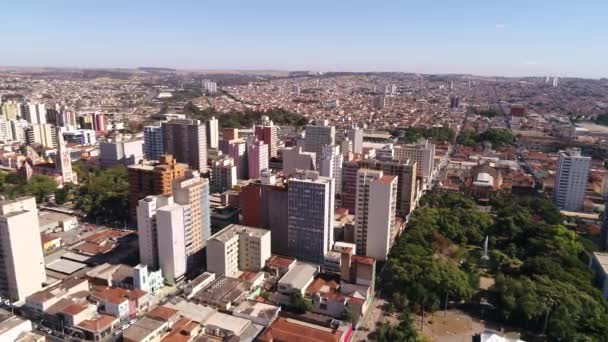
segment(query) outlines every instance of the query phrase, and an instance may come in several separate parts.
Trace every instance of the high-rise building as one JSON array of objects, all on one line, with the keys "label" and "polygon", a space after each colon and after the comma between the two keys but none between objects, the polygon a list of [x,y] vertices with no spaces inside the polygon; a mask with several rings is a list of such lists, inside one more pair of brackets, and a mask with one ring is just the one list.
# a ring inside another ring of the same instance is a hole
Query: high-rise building
[{"label": "high-rise building", "polygon": [[187,221],[190,217],[187,212],[188,208],[185,206],[169,202],[168,204],[156,209],[156,217],[158,237],[158,248],[159,266],[166,281],[171,284],[175,284],[179,280],[183,278],[187,270],[187,247],[188,233],[185,229],[189,226]]},{"label": "high-rise building", "polygon": [[221,152],[226,155],[232,158],[236,167],[238,179],[246,179],[248,175],[247,149],[245,140],[240,139],[234,139],[232,140],[221,140],[219,144]]},{"label": "high-rise building", "polygon": [[288,176],[294,173],[298,170],[307,170],[312,171],[316,170],[317,160],[316,154],[313,152],[303,152],[301,147],[290,147],[282,149],[283,163],[283,171],[284,175]]},{"label": "high-rise building", "polygon": [[583,205],[589,174],[591,161],[591,157],[586,157],[581,155],[581,150],[577,148],[571,148],[564,151],[560,151],[553,193],[553,201],[556,206],[562,210],[575,211],[579,211],[583,209]]},{"label": "high-rise building", "polygon": [[172,154],[178,162],[188,164],[191,168],[205,174],[207,171],[207,155],[206,132],[205,124],[197,120],[186,119],[182,120],[174,120],[162,123],[163,145],[163,151],[168,154]]},{"label": "high-rise building", "polygon": [[216,160],[212,160],[210,168],[211,169],[210,180],[210,191],[213,193],[221,193],[231,189],[237,184],[237,170],[234,161],[231,157],[223,155]]},{"label": "high-rise building", "polygon": [[421,177],[425,180],[431,179],[434,169],[435,145],[425,139],[422,139],[415,144],[405,145],[395,147],[395,159],[400,160],[412,160],[417,162],[417,175]]},{"label": "high-rise building", "polygon": [[258,179],[261,175],[261,171],[269,168],[269,158],[268,145],[260,141],[256,141],[248,146],[247,158],[248,162],[248,179]]},{"label": "high-rise building", "polygon": [[91,128],[97,132],[101,132],[102,133],[107,131],[107,119],[104,113],[99,111],[97,111],[92,114],[93,116],[92,120],[93,124],[93,128]]},{"label": "high-rise building", "polygon": [[144,156],[149,160],[158,160],[163,153],[162,127],[158,125],[150,125],[148,126],[144,126],[143,130],[144,132],[144,143],[143,147],[144,151]]},{"label": "high-rise building", "polygon": [[47,123],[46,116],[47,113],[45,104],[37,104],[29,103],[22,108],[26,109],[22,112],[25,114],[25,118],[30,124],[37,125],[42,125]]},{"label": "high-rise building", "polygon": [[237,277],[241,271],[259,272],[266,264],[266,260],[271,257],[271,233],[269,230],[234,224],[231,224],[211,237],[208,242],[207,253],[207,271],[230,277]]},{"label": "high-rise building", "polygon": [[323,146],[328,145],[335,145],[335,127],[329,125],[328,120],[320,120],[316,122],[316,125],[307,125],[305,129],[305,146],[304,150],[307,152],[315,152],[319,157]]},{"label": "high-rise building", "polygon": [[159,248],[158,243],[158,230],[156,216],[156,210],[172,202],[172,197],[163,195],[155,196],[151,195],[139,200],[137,207],[138,240],[140,259],[140,263],[146,265],[152,269],[158,269],[159,265],[159,257],[158,252]]},{"label": "high-rise building", "polygon": [[14,121],[10,121],[12,133],[14,141],[16,141],[22,143],[27,143],[28,130],[27,129],[29,125],[26,120],[12,120]]},{"label": "high-rise building", "polygon": [[70,183],[77,184],[78,182],[77,175],[72,169],[72,161],[70,156],[69,151],[64,141],[61,132],[58,136],[58,145],[57,152],[55,158],[55,166],[58,173],[61,174],[62,180],[62,184]]},{"label": "high-rise building", "polygon": [[38,212],[34,197],[29,197],[0,202],[0,296],[16,301],[24,299],[28,296],[42,289],[42,285],[46,280],[45,266],[41,242],[38,219]]},{"label": "high-rise building", "polygon": [[9,102],[4,102],[0,107],[0,116],[4,118],[8,121],[18,120],[18,117],[22,117],[21,107],[19,104],[12,101],[7,101]]},{"label": "high-rise building", "polygon": [[217,83],[207,79],[203,79],[202,82],[203,92],[209,95],[212,95],[217,93]]},{"label": "high-rise building", "polygon": [[13,131],[11,126],[11,122],[6,120],[2,118],[0,118],[0,142],[7,143],[11,142],[14,140],[13,135]]},{"label": "high-rise building", "polygon": [[335,182],[335,194],[341,194],[342,182],[342,173],[343,155],[341,154],[337,145],[329,145],[322,147],[321,155],[319,163],[319,172],[320,176],[333,178]]},{"label": "high-rise building", "polygon": [[224,141],[229,141],[239,139],[239,132],[238,128],[224,128],[222,131],[222,137]]},{"label": "high-rise building", "polygon": [[397,199],[397,177],[393,176],[383,175],[383,171],[364,169],[360,169],[357,174],[358,178],[357,187],[357,209],[355,231],[355,241],[357,245],[357,253],[361,255],[371,256],[379,260],[385,260],[392,244],[396,232],[394,231]]},{"label": "high-rise building", "polygon": [[206,131],[207,147],[210,148],[214,149],[218,149],[219,139],[219,124],[218,120],[214,117],[210,118],[212,119],[207,120],[206,125]]},{"label": "high-rise building", "polygon": [[241,223],[245,225],[264,228],[271,230],[272,253],[283,255],[289,255],[288,242],[288,192],[283,180],[276,180],[274,176],[268,171],[264,171],[260,181],[254,181],[241,188],[239,196],[239,206],[242,218]]},{"label": "high-rise building", "polygon": [[131,166],[128,167],[129,181],[129,198],[130,212],[133,218],[136,214],[136,207],[139,200],[150,195],[171,195],[171,188],[173,180],[184,177],[185,173],[188,168],[186,164],[179,163],[170,155],[161,155],[159,162],[149,162]]},{"label": "high-rise building", "polygon": [[352,141],[352,152],[360,154],[363,152],[363,129],[355,127],[352,128],[347,131],[347,136],[350,141]]},{"label": "high-rise building", "polygon": [[278,127],[273,125],[271,121],[266,125],[259,125],[255,126],[255,138],[260,141],[262,141],[269,146],[269,157],[277,157],[278,153]]},{"label": "high-rise building", "polygon": [[289,256],[318,264],[322,264],[328,251],[330,251],[333,244],[334,214],[334,179],[325,177],[320,177],[316,171],[296,172],[288,181],[288,244]]},{"label": "high-rise building", "polygon": [[188,217],[188,222],[184,222],[186,238],[185,247],[189,267],[194,267],[198,265],[202,262],[202,251],[211,235],[209,188],[209,182],[206,178],[201,178],[199,172],[188,170],[184,178],[174,180],[172,186],[172,192],[175,203],[184,207],[184,211]]},{"label": "high-rise building", "polygon": [[50,124],[33,124],[26,129],[26,140],[28,145],[39,144],[46,148],[52,148],[56,146],[57,140],[57,133],[54,127]]},{"label": "high-rise building", "polygon": [[405,217],[414,209],[414,205],[417,193],[416,178],[416,162],[407,160],[405,161],[383,161],[372,159],[364,159],[362,160],[355,160],[343,162],[341,206],[348,209],[352,213],[357,213],[356,200],[357,173],[360,168],[365,168],[375,170],[381,170],[384,174],[398,177],[397,208],[398,216]]}]

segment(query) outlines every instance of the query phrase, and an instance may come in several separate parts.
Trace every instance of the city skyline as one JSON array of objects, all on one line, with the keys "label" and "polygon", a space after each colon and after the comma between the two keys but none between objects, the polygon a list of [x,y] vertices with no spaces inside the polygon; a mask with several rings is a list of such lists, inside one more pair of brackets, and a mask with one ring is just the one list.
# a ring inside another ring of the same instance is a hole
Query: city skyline
[{"label": "city skyline", "polygon": [[177,5],[134,1],[124,5],[114,1],[96,4],[65,1],[41,12],[35,2],[10,3],[5,6],[6,13],[13,13],[0,23],[0,30],[13,33],[5,38],[4,43],[11,48],[11,54],[0,57],[0,66],[104,68],[165,67],[190,70],[294,70],[372,72],[385,71],[424,73],[448,73],[496,76],[547,76],[595,78],[606,77],[606,63],[602,58],[608,51],[608,47],[603,43],[608,27],[600,15],[608,10],[608,4],[597,1],[586,3],[584,7],[562,1],[547,3],[543,1],[532,4],[521,1],[491,4],[474,1],[456,6],[448,2],[425,4],[386,2],[380,4],[356,3],[327,3],[286,4],[274,1],[252,4],[236,1],[225,3],[202,3],[184,0]]}]

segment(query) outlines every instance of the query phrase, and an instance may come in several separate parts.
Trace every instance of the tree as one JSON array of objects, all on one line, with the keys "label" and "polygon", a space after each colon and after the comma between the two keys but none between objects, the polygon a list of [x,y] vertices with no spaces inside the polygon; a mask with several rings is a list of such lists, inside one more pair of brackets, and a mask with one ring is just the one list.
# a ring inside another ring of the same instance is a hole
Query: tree
[{"label": "tree", "polygon": [[119,224],[129,219],[128,206],[128,192],[129,186],[127,170],[124,166],[115,166],[105,170],[98,170],[94,173],[88,174],[84,177],[85,181],[78,189],[75,199],[75,207],[85,212],[88,219],[103,223]]},{"label": "tree", "polygon": [[399,320],[399,324],[396,326],[392,326],[387,323],[382,323],[378,328],[376,334],[377,334],[376,339],[380,342],[391,342],[395,341],[414,342],[422,341],[421,340],[416,331],[413,324],[414,324],[410,311],[405,311],[401,313]]},{"label": "tree", "polygon": [[50,177],[42,175],[33,175],[29,182],[23,186],[23,189],[26,194],[36,197],[37,203],[41,203],[47,201],[54,192],[57,187],[55,180]]},{"label": "tree", "polygon": [[353,311],[350,307],[347,307],[344,311],[343,316],[345,321],[350,322],[356,327],[358,323],[359,319],[359,315],[354,312]]},{"label": "tree", "polygon": [[304,313],[312,310],[312,304],[309,299],[303,297],[301,293],[298,291],[296,291],[291,294],[291,306],[296,312],[300,313]]}]

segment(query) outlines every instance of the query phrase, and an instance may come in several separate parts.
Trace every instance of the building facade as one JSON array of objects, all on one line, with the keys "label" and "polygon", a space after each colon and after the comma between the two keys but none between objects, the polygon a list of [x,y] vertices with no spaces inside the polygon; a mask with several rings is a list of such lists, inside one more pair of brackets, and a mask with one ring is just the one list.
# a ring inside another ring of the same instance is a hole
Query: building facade
[{"label": "building facade", "polygon": [[591,157],[586,157],[581,155],[581,149],[572,148],[565,151],[560,151],[552,198],[555,205],[562,210],[575,211],[579,211],[583,209],[583,205],[590,169]]},{"label": "building facade", "polygon": [[162,123],[162,140],[164,153],[172,154],[178,162],[188,164],[191,169],[199,171],[204,174],[207,172],[207,150],[206,131],[205,124],[197,120],[184,119],[182,120],[174,120]]},{"label": "building facade", "polygon": [[158,160],[163,153],[162,127],[158,125],[151,125],[143,127],[144,135],[144,141],[143,148],[145,157],[150,160]]}]

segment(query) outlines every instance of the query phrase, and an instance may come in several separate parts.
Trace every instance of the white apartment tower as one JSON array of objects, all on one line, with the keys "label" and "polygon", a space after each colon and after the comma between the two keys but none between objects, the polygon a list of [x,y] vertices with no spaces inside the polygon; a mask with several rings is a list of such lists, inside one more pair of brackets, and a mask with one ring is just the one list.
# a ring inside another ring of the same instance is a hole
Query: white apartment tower
[{"label": "white apartment tower", "polygon": [[0,202],[0,296],[16,301],[21,300],[42,289],[42,285],[46,280],[45,266],[40,236],[37,207],[34,197],[27,197],[14,200]]},{"label": "white apartment tower", "polygon": [[157,209],[166,205],[171,201],[171,198],[166,196],[161,195],[159,196],[148,196],[138,201],[137,212],[138,239],[140,259],[140,263],[146,265],[152,269],[158,269],[159,265],[158,246],[158,236],[156,216]]},{"label": "white apartment tower", "polygon": [[319,172],[320,176],[333,178],[335,183],[335,194],[341,194],[342,177],[342,173],[343,155],[341,154],[337,145],[328,145],[322,147],[322,149],[319,164]]},{"label": "white apartment tower", "polygon": [[380,260],[386,260],[386,256],[390,247],[393,227],[394,227],[397,203],[397,176],[384,175],[382,171],[362,168],[357,171],[356,202],[355,233],[355,240],[357,247],[357,253],[363,255],[372,256]]},{"label": "white apartment tower", "polygon": [[574,211],[578,211],[582,210],[589,173],[591,161],[590,157],[581,156],[581,150],[577,148],[571,148],[564,151],[560,151],[553,193],[553,201],[556,206],[562,210]]},{"label": "white apartment tower", "polygon": [[158,237],[158,247],[159,265],[162,272],[163,276],[167,282],[174,284],[185,275],[187,268],[186,243],[187,235],[185,228],[188,224],[186,221],[190,218],[187,212],[187,206],[183,206],[175,203],[169,203],[169,204],[157,209],[156,214]]},{"label": "white apartment tower", "polygon": [[265,267],[265,262],[271,255],[271,233],[268,229],[255,228],[236,224],[232,224],[224,229],[212,236],[208,242],[207,253],[207,271],[230,277],[234,277],[238,276],[239,271],[247,271],[258,272]]},{"label": "white apartment tower", "polygon": [[70,183],[78,184],[76,183],[78,182],[76,173],[73,172],[72,167],[71,158],[68,150],[63,138],[63,136],[60,132],[57,137],[58,141],[58,145],[57,152],[55,158],[55,165],[56,169],[61,173],[62,179],[63,184]]},{"label": "white apartment tower", "polygon": [[46,119],[46,108],[45,104],[35,104],[29,103],[25,108],[24,115],[25,113],[25,119],[31,124],[46,124],[47,120]]},{"label": "white apartment tower", "polygon": [[219,124],[218,120],[214,117],[213,117],[207,121],[206,128],[207,147],[210,148],[214,149],[218,149],[219,145]]},{"label": "white apartment tower", "polygon": [[210,177],[210,192],[215,193],[221,193],[228,190],[232,189],[237,183],[237,169],[232,158],[227,156],[222,156],[216,160],[212,160],[210,168],[211,172]]},{"label": "white apartment tower", "polygon": [[382,261],[386,260],[391,247],[397,232],[394,231],[397,206],[397,187],[398,180],[397,176],[384,175],[372,181],[369,187],[369,200],[367,216],[366,239],[366,255]]},{"label": "white apartment tower", "polygon": [[209,181],[201,177],[198,171],[187,170],[184,178],[173,181],[172,186],[172,193],[175,203],[184,207],[184,214],[186,218],[184,222],[185,242],[185,247],[189,268],[199,265],[202,260],[202,251],[211,235],[209,188]]},{"label": "white apartment tower", "polygon": [[319,264],[323,263],[327,252],[331,250],[333,243],[335,186],[333,178],[322,177],[315,171],[301,171],[296,173],[288,181],[288,248],[292,257]]},{"label": "white apartment tower", "polygon": [[321,152],[323,146],[328,145],[335,145],[335,126],[329,126],[328,120],[320,120],[316,122],[316,125],[307,125],[305,131],[305,146],[304,150],[307,152],[314,152],[319,156]]}]

